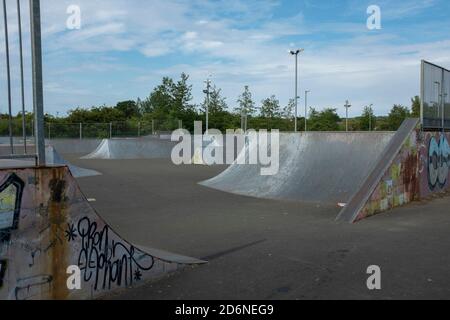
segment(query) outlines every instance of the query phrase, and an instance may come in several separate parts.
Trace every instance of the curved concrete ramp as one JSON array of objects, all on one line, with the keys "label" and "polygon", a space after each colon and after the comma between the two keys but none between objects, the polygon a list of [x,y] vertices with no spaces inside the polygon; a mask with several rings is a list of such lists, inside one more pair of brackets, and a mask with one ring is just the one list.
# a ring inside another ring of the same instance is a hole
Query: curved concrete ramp
[{"label": "curved concrete ramp", "polygon": [[46,144],[54,147],[61,154],[80,154],[84,155],[92,152],[99,146],[103,139],[52,139],[50,140],[46,140]]},{"label": "curved concrete ramp", "polygon": [[[280,165],[278,174],[271,176],[262,176],[260,173],[261,165],[239,165],[235,163],[220,175],[201,184],[208,187],[241,195],[264,198],[335,204],[340,203],[346,203],[358,188],[375,165],[394,134],[389,132],[377,133],[339,133],[312,132],[308,133],[288,134],[280,134]],[[250,150],[256,146],[249,146]]]},{"label": "curved concrete ramp", "polygon": [[[80,178],[96,176],[101,175],[101,173],[97,171],[83,168],[73,165],[67,161],[62,157],[60,155],[53,146],[46,146],[45,153],[46,151],[46,161],[47,165],[52,166],[68,166],[72,173],[75,178]],[[9,168],[21,168],[33,166],[35,165],[35,159],[12,159],[8,160],[3,158],[0,162],[0,168],[4,169]]]},{"label": "curved concrete ramp", "polygon": [[[50,168],[31,168],[0,170],[0,199],[3,207],[0,213],[0,299],[15,299],[19,300],[38,299],[88,299],[100,297],[104,294],[138,285],[145,281],[154,280],[169,272],[174,271],[186,265],[201,264],[205,262],[156,250],[148,250],[131,244],[120,237],[92,208],[67,167],[52,167]],[[67,285],[68,276],[66,269],[70,266],[81,271],[81,290],[70,290]]]},{"label": "curved concrete ramp", "polygon": [[176,143],[150,138],[142,138],[140,139],[107,139],[103,140],[96,150],[95,150],[90,154],[82,158],[85,159],[115,159],[119,160],[132,159],[145,159],[166,158],[170,158],[172,150]]},{"label": "curved concrete ramp", "polygon": [[46,160],[49,165],[63,165],[68,166],[71,172],[75,178],[80,178],[96,176],[101,175],[101,173],[97,171],[89,169],[81,168],[77,166],[71,164],[60,156],[56,150],[53,146],[47,146],[46,149]]}]

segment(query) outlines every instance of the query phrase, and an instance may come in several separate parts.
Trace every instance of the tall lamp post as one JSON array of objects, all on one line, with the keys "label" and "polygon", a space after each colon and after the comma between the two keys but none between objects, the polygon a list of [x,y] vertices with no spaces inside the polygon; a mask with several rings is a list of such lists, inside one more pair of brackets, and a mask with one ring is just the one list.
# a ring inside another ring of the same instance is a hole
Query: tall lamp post
[{"label": "tall lamp post", "polygon": [[369,107],[369,130],[371,133],[372,129],[372,120],[373,104],[370,104]]},{"label": "tall lamp post", "polygon": [[206,134],[208,134],[209,128],[209,115],[210,99],[210,95],[211,81],[209,78],[205,81],[206,87],[207,88],[203,91],[206,95]]},{"label": "tall lamp post", "polygon": [[298,130],[298,56],[302,51],[303,53],[304,49],[299,49],[295,50],[291,50],[290,53],[291,55],[295,56],[295,132],[299,131]]},{"label": "tall lamp post", "polygon": [[305,93],[305,132],[307,132],[307,109],[308,93],[312,92],[310,90],[306,90]]},{"label": "tall lamp post", "polygon": [[348,129],[348,110],[351,106],[351,105],[347,99],[345,106],[344,104],[344,106],[346,109],[346,132],[350,131]]}]

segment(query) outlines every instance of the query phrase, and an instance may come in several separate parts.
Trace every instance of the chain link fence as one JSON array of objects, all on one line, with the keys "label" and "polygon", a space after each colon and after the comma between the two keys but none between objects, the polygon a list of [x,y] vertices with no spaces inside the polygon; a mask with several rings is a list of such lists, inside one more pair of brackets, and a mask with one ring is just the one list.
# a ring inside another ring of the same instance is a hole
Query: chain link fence
[{"label": "chain link fence", "polygon": [[[135,138],[170,132],[178,128],[182,128],[182,121],[177,121],[170,125],[153,120],[154,121],[127,121],[104,123],[81,123],[51,122],[45,122],[45,139],[96,139],[119,138]],[[12,121],[12,131],[15,142],[22,137],[23,132],[22,128],[23,126],[21,117]],[[0,119],[0,137],[9,137],[9,121],[6,119]],[[27,120],[25,123],[27,136],[32,140],[34,135],[34,124],[32,120]]]}]

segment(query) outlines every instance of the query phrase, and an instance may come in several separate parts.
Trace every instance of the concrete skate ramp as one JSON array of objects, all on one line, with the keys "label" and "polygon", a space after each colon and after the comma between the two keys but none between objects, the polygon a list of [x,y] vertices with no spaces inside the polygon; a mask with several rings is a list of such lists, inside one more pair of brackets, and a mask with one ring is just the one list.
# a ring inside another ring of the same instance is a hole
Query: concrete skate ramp
[{"label": "concrete skate ramp", "polygon": [[[150,281],[155,280],[168,273],[189,265],[201,264],[206,262],[158,250],[146,249],[129,243],[119,236],[95,211],[85,197],[67,167],[59,167],[39,168],[31,167],[20,169],[0,169],[0,199],[3,207],[0,213],[0,299],[32,300],[41,299],[94,299],[118,290],[123,290]],[[68,275],[66,271],[69,266],[77,266],[81,272],[81,290],[69,290],[67,286]]]},{"label": "concrete skate ramp", "polygon": [[60,156],[53,146],[47,146],[46,149],[46,160],[47,164],[52,165],[57,165],[62,166],[60,165],[68,166],[71,172],[75,178],[80,178],[96,176],[101,175],[101,173],[97,171],[89,169],[82,168],[74,165],[70,163]]},{"label": "concrete skate ramp", "polygon": [[[46,154],[46,161],[47,165],[52,166],[68,166],[72,173],[75,178],[82,178],[96,176],[101,175],[101,173],[97,171],[89,169],[82,168],[74,165],[65,160],[56,150],[53,146],[47,146],[45,150]],[[35,164],[35,159],[0,159],[0,168],[20,168],[34,166]],[[34,147],[27,150],[30,152],[34,152]]]},{"label": "concrete skate ramp", "polygon": [[54,147],[61,154],[80,154],[85,155],[90,153],[94,151],[101,143],[103,139],[53,139],[51,140],[46,140],[46,144]]},{"label": "concrete skate ramp", "polygon": [[[100,144],[103,140],[95,139],[53,139],[51,140],[46,140],[46,146],[53,146],[57,150],[59,154],[78,154],[83,155],[88,154],[95,150]],[[0,155],[4,156],[11,154],[11,148],[9,144],[0,144]],[[14,146],[14,152],[17,154],[25,154],[25,149],[22,143],[17,142]],[[34,142],[27,144],[27,153],[35,153],[36,148],[35,147]]]},{"label": "concrete skate ramp", "polygon": [[[394,135],[394,132],[372,133],[340,133],[310,132],[312,133],[280,134],[280,166],[278,174],[271,176],[262,176],[260,173],[261,165],[239,165],[235,163],[217,177],[201,183],[202,185],[219,190],[252,197],[335,204],[340,203],[346,203],[359,187],[375,165],[386,147]],[[249,146],[250,150],[255,146]]]},{"label": "concrete skate ramp", "polygon": [[176,143],[173,142],[150,138],[143,138],[139,139],[107,139],[103,140],[96,150],[95,150],[90,154],[82,158],[85,159],[115,159],[119,160],[134,159],[147,159],[166,158],[170,158],[172,150]]}]

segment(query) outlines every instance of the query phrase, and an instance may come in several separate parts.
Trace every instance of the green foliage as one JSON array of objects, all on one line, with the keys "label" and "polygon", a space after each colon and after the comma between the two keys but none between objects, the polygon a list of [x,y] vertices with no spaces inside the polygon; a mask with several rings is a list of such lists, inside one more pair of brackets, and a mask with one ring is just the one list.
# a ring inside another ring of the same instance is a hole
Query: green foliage
[{"label": "green foliage", "polygon": [[147,99],[141,102],[141,113],[143,114],[143,118],[148,120],[151,119],[157,121],[160,126],[160,129],[170,131],[178,128],[179,121],[182,121],[185,127],[189,130],[193,130],[193,122],[198,116],[194,106],[191,102],[193,98],[192,93],[192,85],[188,85],[189,76],[184,73],[182,73],[179,81],[175,83],[171,78],[165,76],[162,80],[162,83],[155,88]]},{"label": "green foliage", "polygon": [[376,119],[372,106],[365,106],[362,115],[359,119],[359,128],[357,129],[364,131],[371,131],[375,129],[376,127]]},{"label": "green foliage", "polygon": [[295,99],[290,99],[287,105],[283,108],[282,115],[285,119],[292,119],[295,115],[294,116],[295,110]]},{"label": "green foliage", "polygon": [[411,99],[412,106],[411,109],[412,111],[411,116],[417,118],[421,117],[420,116],[421,105],[421,101],[419,96],[415,96],[415,97]]},{"label": "green foliage", "polygon": [[397,131],[405,119],[411,116],[410,110],[406,107],[401,105],[394,105],[389,114],[387,121],[388,129],[392,131]]},{"label": "green foliage", "polygon": [[121,112],[123,116],[126,119],[139,118],[142,116],[141,115],[138,104],[136,101],[128,100],[130,101],[125,101],[117,103],[116,108],[119,112]]},{"label": "green foliage", "polygon": [[[112,107],[103,106],[99,107],[93,107],[89,109],[80,108],[80,107],[69,111],[67,116],[66,121],[70,123],[108,123],[116,121],[122,121],[125,119],[125,115],[118,108]],[[54,120],[53,118],[48,120]]]},{"label": "green foliage", "polygon": [[308,130],[313,131],[339,131],[339,123],[341,120],[337,113],[337,109],[329,108],[323,109],[325,110],[318,112],[316,109],[312,108],[310,110],[310,118],[308,122]]},{"label": "green foliage", "polygon": [[281,117],[281,114],[279,100],[277,100],[275,95],[270,96],[272,97],[262,100],[261,113],[261,117],[265,118],[269,118],[272,119],[277,117]]},{"label": "green foliage", "polygon": [[241,115],[242,114],[250,116],[254,115],[256,113],[256,109],[255,104],[252,98],[252,95],[249,89],[249,85],[244,87],[244,92],[240,95],[237,101],[239,107],[235,108],[235,112]]}]

